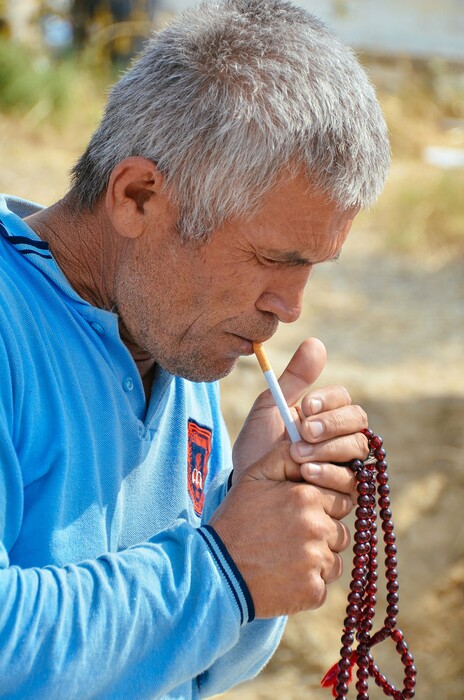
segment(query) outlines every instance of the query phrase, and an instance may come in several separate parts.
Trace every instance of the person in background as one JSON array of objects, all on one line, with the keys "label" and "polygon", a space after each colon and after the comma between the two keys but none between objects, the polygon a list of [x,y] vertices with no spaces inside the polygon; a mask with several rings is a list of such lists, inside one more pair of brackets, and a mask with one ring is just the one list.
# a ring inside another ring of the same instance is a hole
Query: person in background
[{"label": "person in background", "polygon": [[366,416],[341,385],[310,390],[325,364],[325,347],[315,339],[304,340],[281,377],[281,387],[299,425],[301,441],[291,445],[268,391],[258,397],[231,452],[219,405],[218,380],[232,370],[240,356],[252,354],[252,343],[270,339],[280,323],[294,322],[300,314],[304,289],[313,267],[338,257],[357,211],[375,201],[385,182],[390,156],[386,127],[374,91],[354,56],[312,15],[282,0],[227,0],[203,3],[152,38],[137,61],[111,90],[103,119],[73,171],[71,187],[63,199],[46,208],[10,196],[0,199],[0,695],[11,698],[199,698],[219,693],[257,674],[278,646],[287,615],[322,605],[329,584],[340,576],[350,533],[342,520],[353,508],[354,480],[349,470],[334,464],[367,456]]}]

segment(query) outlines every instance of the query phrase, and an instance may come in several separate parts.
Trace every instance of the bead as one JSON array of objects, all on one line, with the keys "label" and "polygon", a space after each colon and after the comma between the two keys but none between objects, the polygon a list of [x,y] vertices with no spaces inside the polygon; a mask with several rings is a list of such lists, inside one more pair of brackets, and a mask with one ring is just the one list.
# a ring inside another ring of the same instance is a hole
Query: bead
[{"label": "bead", "polygon": [[364,462],[358,459],[355,459],[351,461],[350,465],[349,465],[352,470],[355,471],[361,470],[364,466]]},{"label": "bead", "polygon": [[369,439],[374,437],[374,434],[372,430],[368,428],[366,428],[362,430],[362,433]]},{"label": "bead", "polygon": [[399,609],[397,605],[391,605],[387,606],[387,614],[389,618],[395,617],[398,615]]},{"label": "bead", "polygon": [[378,686],[383,687],[387,682],[387,681],[386,677],[382,674],[379,673],[379,675],[376,675],[375,678],[375,682]]},{"label": "bead", "polygon": [[357,605],[348,605],[346,609],[346,612],[349,617],[353,616],[357,619],[359,612],[359,606]]},{"label": "bead", "polygon": [[383,520],[390,520],[392,516],[392,512],[391,509],[387,508],[384,508],[380,510],[380,518]]},{"label": "bead", "polygon": [[370,521],[364,518],[361,518],[356,520],[355,525],[355,529],[358,531],[365,531],[371,528],[371,524]]},{"label": "bead", "polygon": [[356,555],[360,555],[364,554],[367,550],[368,549],[366,544],[362,543],[356,543],[353,548],[353,550]]},{"label": "bead", "polygon": [[348,685],[345,683],[339,683],[336,687],[336,692],[340,695],[346,695],[348,691]]},{"label": "bead", "polygon": [[352,578],[357,581],[358,581],[365,576],[363,567],[354,567],[351,572]]},{"label": "bead", "polygon": [[[395,578],[397,578],[397,570],[396,572],[397,561],[396,557],[392,556],[390,556],[385,559],[385,565],[387,569],[396,571],[395,572]],[[359,546],[364,546],[362,545],[356,545]],[[389,573],[388,571],[387,574]]]},{"label": "bead", "polygon": [[405,689],[404,691],[403,689],[402,698],[403,696],[404,700],[408,700],[414,697],[415,695],[415,691],[413,690],[409,690]]},{"label": "bead", "polygon": [[337,676],[338,681],[341,682],[345,682],[349,681],[350,677],[350,673],[349,670],[340,670]]},{"label": "bead", "polygon": [[410,690],[414,689],[416,681],[412,678],[406,678],[404,681],[404,688]]},{"label": "bead", "polygon": [[363,586],[361,582],[361,581],[356,578],[350,582],[350,588],[351,590],[356,592],[360,592],[363,590]]},{"label": "bead", "polygon": [[374,450],[374,454],[375,458],[379,461],[383,461],[386,454],[386,452],[383,447],[379,447]]},{"label": "bead", "polygon": [[344,627],[346,630],[350,630],[355,628],[357,624],[357,617],[353,616],[346,616],[344,620]]},{"label": "bead", "polygon": [[354,604],[358,605],[361,601],[361,594],[357,592],[351,592],[348,596],[348,600],[350,604]]},{"label": "bead", "polygon": [[370,445],[371,449],[375,449],[380,447],[383,445],[383,441],[381,437],[379,436],[372,436],[370,440]]},{"label": "bead", "polygon": [[343,659],[347,659],[351,660],[352,650],[350,647],[342,647],[340,651],[340,655]]},{"label": "bead", "polygon": [[405,668],[405,675],[412,678],[416,676],[417,672],[417,671],[416,667],[412,664],[411,665],[407,665]]},{"label": "bead", "polygon": [[358,505],[361,507],[368,507],[370,503],[370,497],[367,495],[366,495],[363,494],[358,497]]},{"label": "bead", "polygon": [[341,640],[342,644],[345,646],[351,646],[354,640],[354,635],[351,633],[346,633],[342,635]]},{"label": "bead", "polygon": [[397,552],[397,548],[395,544],[388,544],[385,548],[385,554],[388,556],[396,556]]},{"label": "bead", "polygon": [[361,554],[363,555],[358,555],[354,557],[353,562],[354,566],[358,568],[363,568],[368,562],[368,558],[367,554]]},{"label": "bead", "polygon": [[347,671],[348,671],[348,673],[351,668],[351,660],[348,658],[341,658],[338,664],[339,669],[344,672]]},{"label": "bead", "polygon": [[[399,597],[397,593],[389,593],[386,598],[388,603],[391,605],[394,605],[398,603]],[[403,637],[402,633],[398,630],[396,630],[396,632],[400,632],[401,636],[401,640]],[[392,639],[396,640],[396,636],[395,638],[392,634]]]},{"label": "bead", "polygon": [[389,580],[386,586],[388,591],[391,592],[395,592],[399,590],[399,584],[397,580]]},{"label": "bead", "polygon": [[401,660],[402,662],[405,666],[412,665],[413,665],[414,661],[414,659],[411,653],[407,652],[401,656]]},{"label": "bead", "polygon": [[371,536],[369,532],[364,530],[365,531],[359,531],[354,534],[354,538],[355,542],[360,543],[364,543],[369,541]]},{"label": "bead", "polygon": [[370,515],[370,509],[366,507],[358,507],[355,512],[356,518],[361,519],[365,519],[369,517]]}]

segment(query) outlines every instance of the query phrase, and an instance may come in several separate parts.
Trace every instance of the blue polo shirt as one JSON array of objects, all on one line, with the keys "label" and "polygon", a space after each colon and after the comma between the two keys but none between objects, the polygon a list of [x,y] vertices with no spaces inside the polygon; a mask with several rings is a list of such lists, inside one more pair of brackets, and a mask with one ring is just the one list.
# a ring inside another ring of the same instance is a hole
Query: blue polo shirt
[{"label": "blue polo shirt", "polygon": [[231,466],[230,446],[219,407],[217,383],[193,383],[157,370],[148,407],[136,364],[119,336],[117,314],[87,304],[70,286],[45,243],[21,220],[39,207],[19,199],[0,198],[0,695],[16,698],[197,698],[215,694],[257,673],[275,649],[282,632],[283,620],[254,621],[253,604],[246,585],[220,539],[206,523],[226,493]]}]

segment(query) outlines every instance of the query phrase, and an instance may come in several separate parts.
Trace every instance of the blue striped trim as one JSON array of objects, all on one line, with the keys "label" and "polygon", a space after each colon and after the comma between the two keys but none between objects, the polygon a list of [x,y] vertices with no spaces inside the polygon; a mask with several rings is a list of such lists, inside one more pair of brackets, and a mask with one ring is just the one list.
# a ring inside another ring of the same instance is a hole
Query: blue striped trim
[{"label": "blue striped trim", "polygon": [[[18,252],[24,255],[34,254],[47,259],[52,259],[52,256],[49,250],[49,244],[44,241],[37,241],[24,236],[10,235],[8,231],[0,219],[0,232],[8,241],[10,243],[16,246],[27,245],[30,249],[25,249],[17,247]],[[45,252],[38,252],[40,251],[47,251]]]},{"label": "blue striped trim", "polygon": [[234,576],[238,584],[247,608],[247,621],[250,622],[254,620],[255,616],[255,610],[253,601],[248,587],[245,581],[223,542],[219,535],[211,525],[204,525],[203,529],[207,530],[213,539],[216,545]]},{"label": "blue striped trim", "polygon": [[198,528],[198,532],[202,537],[210,550],[219,568],[226,580],[232,592],[240,612],[240,624],[243,625],[244,619],[243,607],[242,607],[240,599],[228,573],[222,563],[218,555],[208,537],[206,533],[201,529],[203,528]]},{"label": "blue striped trim", "polygon": [[24,255],[27,255],[34,254],[42,258],[51,259],[53,259],[52,258],[51,254],[46,254],[38,252],[40,251],[30,250],[26,250],[18,248],[18,252]]}]

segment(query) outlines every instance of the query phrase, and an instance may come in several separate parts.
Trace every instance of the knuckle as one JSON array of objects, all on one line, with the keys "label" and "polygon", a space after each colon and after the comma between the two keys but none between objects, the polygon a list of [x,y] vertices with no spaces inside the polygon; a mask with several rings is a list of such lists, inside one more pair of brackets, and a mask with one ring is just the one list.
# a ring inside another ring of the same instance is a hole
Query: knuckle
[{"label": "knuckle", "polygon": [[300,484],[297,484],[293,491],[294,507],[300,510],[300,512],[304,515],[306,510],[313,507],[317,501],[317,489],[310,484],[304,483]]},{"label": "knuckle", "polygon": [[325,602],[327,595],[327,585],[319,573],[314,573],[310,580],[308,588],[308,597],[309,609],[316,609],[321,607]]},{"label": "knuckle", "polygon": [[344,405],[350,405],[352,404],[352,400],[350,395],[346,387],[340,385],[333,388],[339,394],[341,399],[344,403]]},{"label": "knuckle", "polygon": [[367,438],[361,433],[356,433],[355,436],[356,442],[359,449],[359,452],[363,457],[365,460],[369,454],[369,448]]},{"label": "knuckle", "polygon": [[366,412],[361,406],[357,405],[352,405],[352,409],[355,413],[362,427],[363,428],[367,428],[368,424],[368,417]]},{"label": "knuckle", "polygon": [[343,539],[341,547],[341,551],[345,551],[350,546],[352,537],[351,538],[351,533],[349,529],[345,524],[341,523],[343,530]]}]

